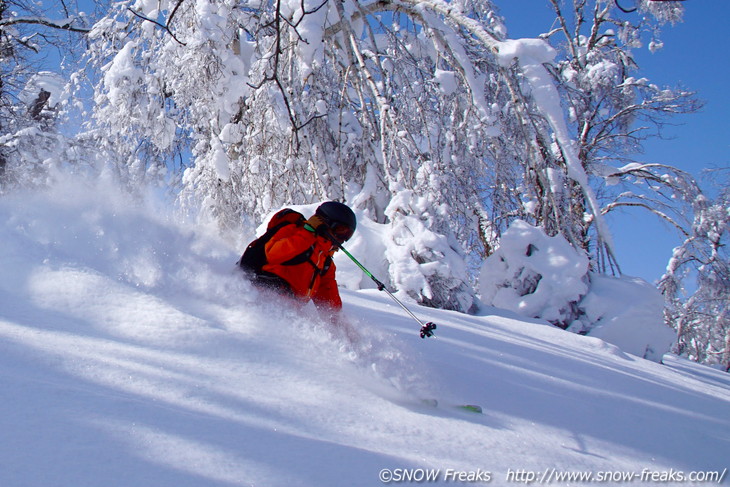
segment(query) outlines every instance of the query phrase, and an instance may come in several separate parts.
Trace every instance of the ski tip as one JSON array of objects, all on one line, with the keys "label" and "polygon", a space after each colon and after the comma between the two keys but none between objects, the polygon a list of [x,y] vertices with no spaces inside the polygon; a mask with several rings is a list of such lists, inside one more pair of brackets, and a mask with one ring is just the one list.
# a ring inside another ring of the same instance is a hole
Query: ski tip
[{"label": "ski tip", "polygon": [[466,405],[462,405],[456,406],[460,409],[468,412],[479,413],[479,414],[483,413],[483,411],[482,407],[477,405],[465,404]]}]

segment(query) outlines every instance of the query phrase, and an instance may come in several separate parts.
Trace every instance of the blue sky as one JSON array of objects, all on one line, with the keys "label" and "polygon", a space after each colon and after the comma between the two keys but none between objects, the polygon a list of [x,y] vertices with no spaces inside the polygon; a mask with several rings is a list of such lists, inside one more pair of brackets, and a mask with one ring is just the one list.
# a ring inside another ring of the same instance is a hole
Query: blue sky
[{"label": "blue sky", "polygon": [[[685,87],[696,92],[705,105],[701,112],[677,117],[674,121],[681,126],[667,127],[665,135],[673,140],[659,140],[646,143],[643,161],[669,164],[689,172],[698,177],[704,168],[730,166],[730,90],[730,35],[727,28],[730,17],[730,0],[685,0],[685,21],[674,26],[666,25],[663,30],[664,48],[652,54],[647,48],[633,51],[641,70],[638,74],[661,86],[675,86],[680,83]],[[625,274],[641,277],[651,282],[661,277],[674,246],[679,244],[678,237],[668,226],[646,212],[626,211],[611,220],[619,262]],[[534,37],[547,30],[553,17],[547,0],[494,0],[503,14],[510,38]],[[634,0],[621,0],[620,4],[626,8],[634,5]],[[628,20],[638,14],[625,14]]]}]

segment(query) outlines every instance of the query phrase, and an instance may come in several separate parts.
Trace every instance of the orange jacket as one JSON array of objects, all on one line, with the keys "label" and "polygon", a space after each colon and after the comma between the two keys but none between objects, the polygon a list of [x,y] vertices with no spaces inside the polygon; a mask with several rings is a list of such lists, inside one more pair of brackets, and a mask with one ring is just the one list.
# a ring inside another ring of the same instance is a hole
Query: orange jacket
[{"label": "orange jacket", "polygon": [[[268,263],[262,267],[263,271],[272,273],[284,279],[289,284],[294,295],[304,301],[312,299],[317,306],[324,306],[338,310],[342,308],[342,303],[335,278],[335,266],[332,259],[335,249],[332,243],[327,239],[300,225],[291,224],[283,227],[265,244],[265,250]],[[288,261],[312,249],[307,261],[292,265],[282,265]]]}]

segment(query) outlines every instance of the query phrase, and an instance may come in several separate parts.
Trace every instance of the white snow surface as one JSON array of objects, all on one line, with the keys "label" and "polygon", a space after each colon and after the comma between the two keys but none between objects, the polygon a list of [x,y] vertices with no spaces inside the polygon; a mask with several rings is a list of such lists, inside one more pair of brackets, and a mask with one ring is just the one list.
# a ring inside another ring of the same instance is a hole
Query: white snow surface
[{"label": "white snow surface", "polygon": [[[476,484],[445,479],[446,470],[490,473],[492,485],[510,485],[510,471],[561,472],[723,471],[730,464],[730,380],[727,374],[665,355],[665,366],[629,355],[598,339],[572,334],[492,307],[479,317],[408,305],[420,317],[438,324],[435,338],[419,339],[418,325],[382,292],[343,290],[344,313],[363,338],[351,344],[308,308],[299,310],[254,289],[232,267],[241,249],[220,240],[208,228],[182,222],[152,197],[134,200],[118,193],[109,182],[74,180],[42,192],[17,193],[0,198],[0,388],[3,398],[0,404],[0,486],[66,486],[283,486],[378,486],[381,469],[439,469],[437,484]],[[483,414],[456,411],[449,404],[472,403],[483,406]],[[422,403],[421,399],[439,399],[439,408]],[[629,485],[651,484],[639,479]]]}]

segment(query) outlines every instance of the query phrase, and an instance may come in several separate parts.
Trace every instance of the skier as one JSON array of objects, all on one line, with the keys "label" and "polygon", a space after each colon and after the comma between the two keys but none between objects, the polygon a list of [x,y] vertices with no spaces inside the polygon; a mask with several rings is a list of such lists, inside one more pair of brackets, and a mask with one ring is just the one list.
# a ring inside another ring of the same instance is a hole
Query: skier
[{"label": "skier", "polygon": [[[269,231],[263,236],[251,243],[239,262],[240,266],[246,270],[255,284],[293,298],[302,303],[313,301],[319,310],[333,315],[343,307],[336,281],[336,269],[332,259],[334,252],[338,250],[339,246],[351,238],[356,228],[356,218],[352,210],[345,204],[334,201],[328,201],[320,205],[309,219],[292,210],[283,210],[275,215],[269,223]],[[259,247],[258,254],[249,251],[254,247]],[[249,254],[257,256],[247,258]]]}]

